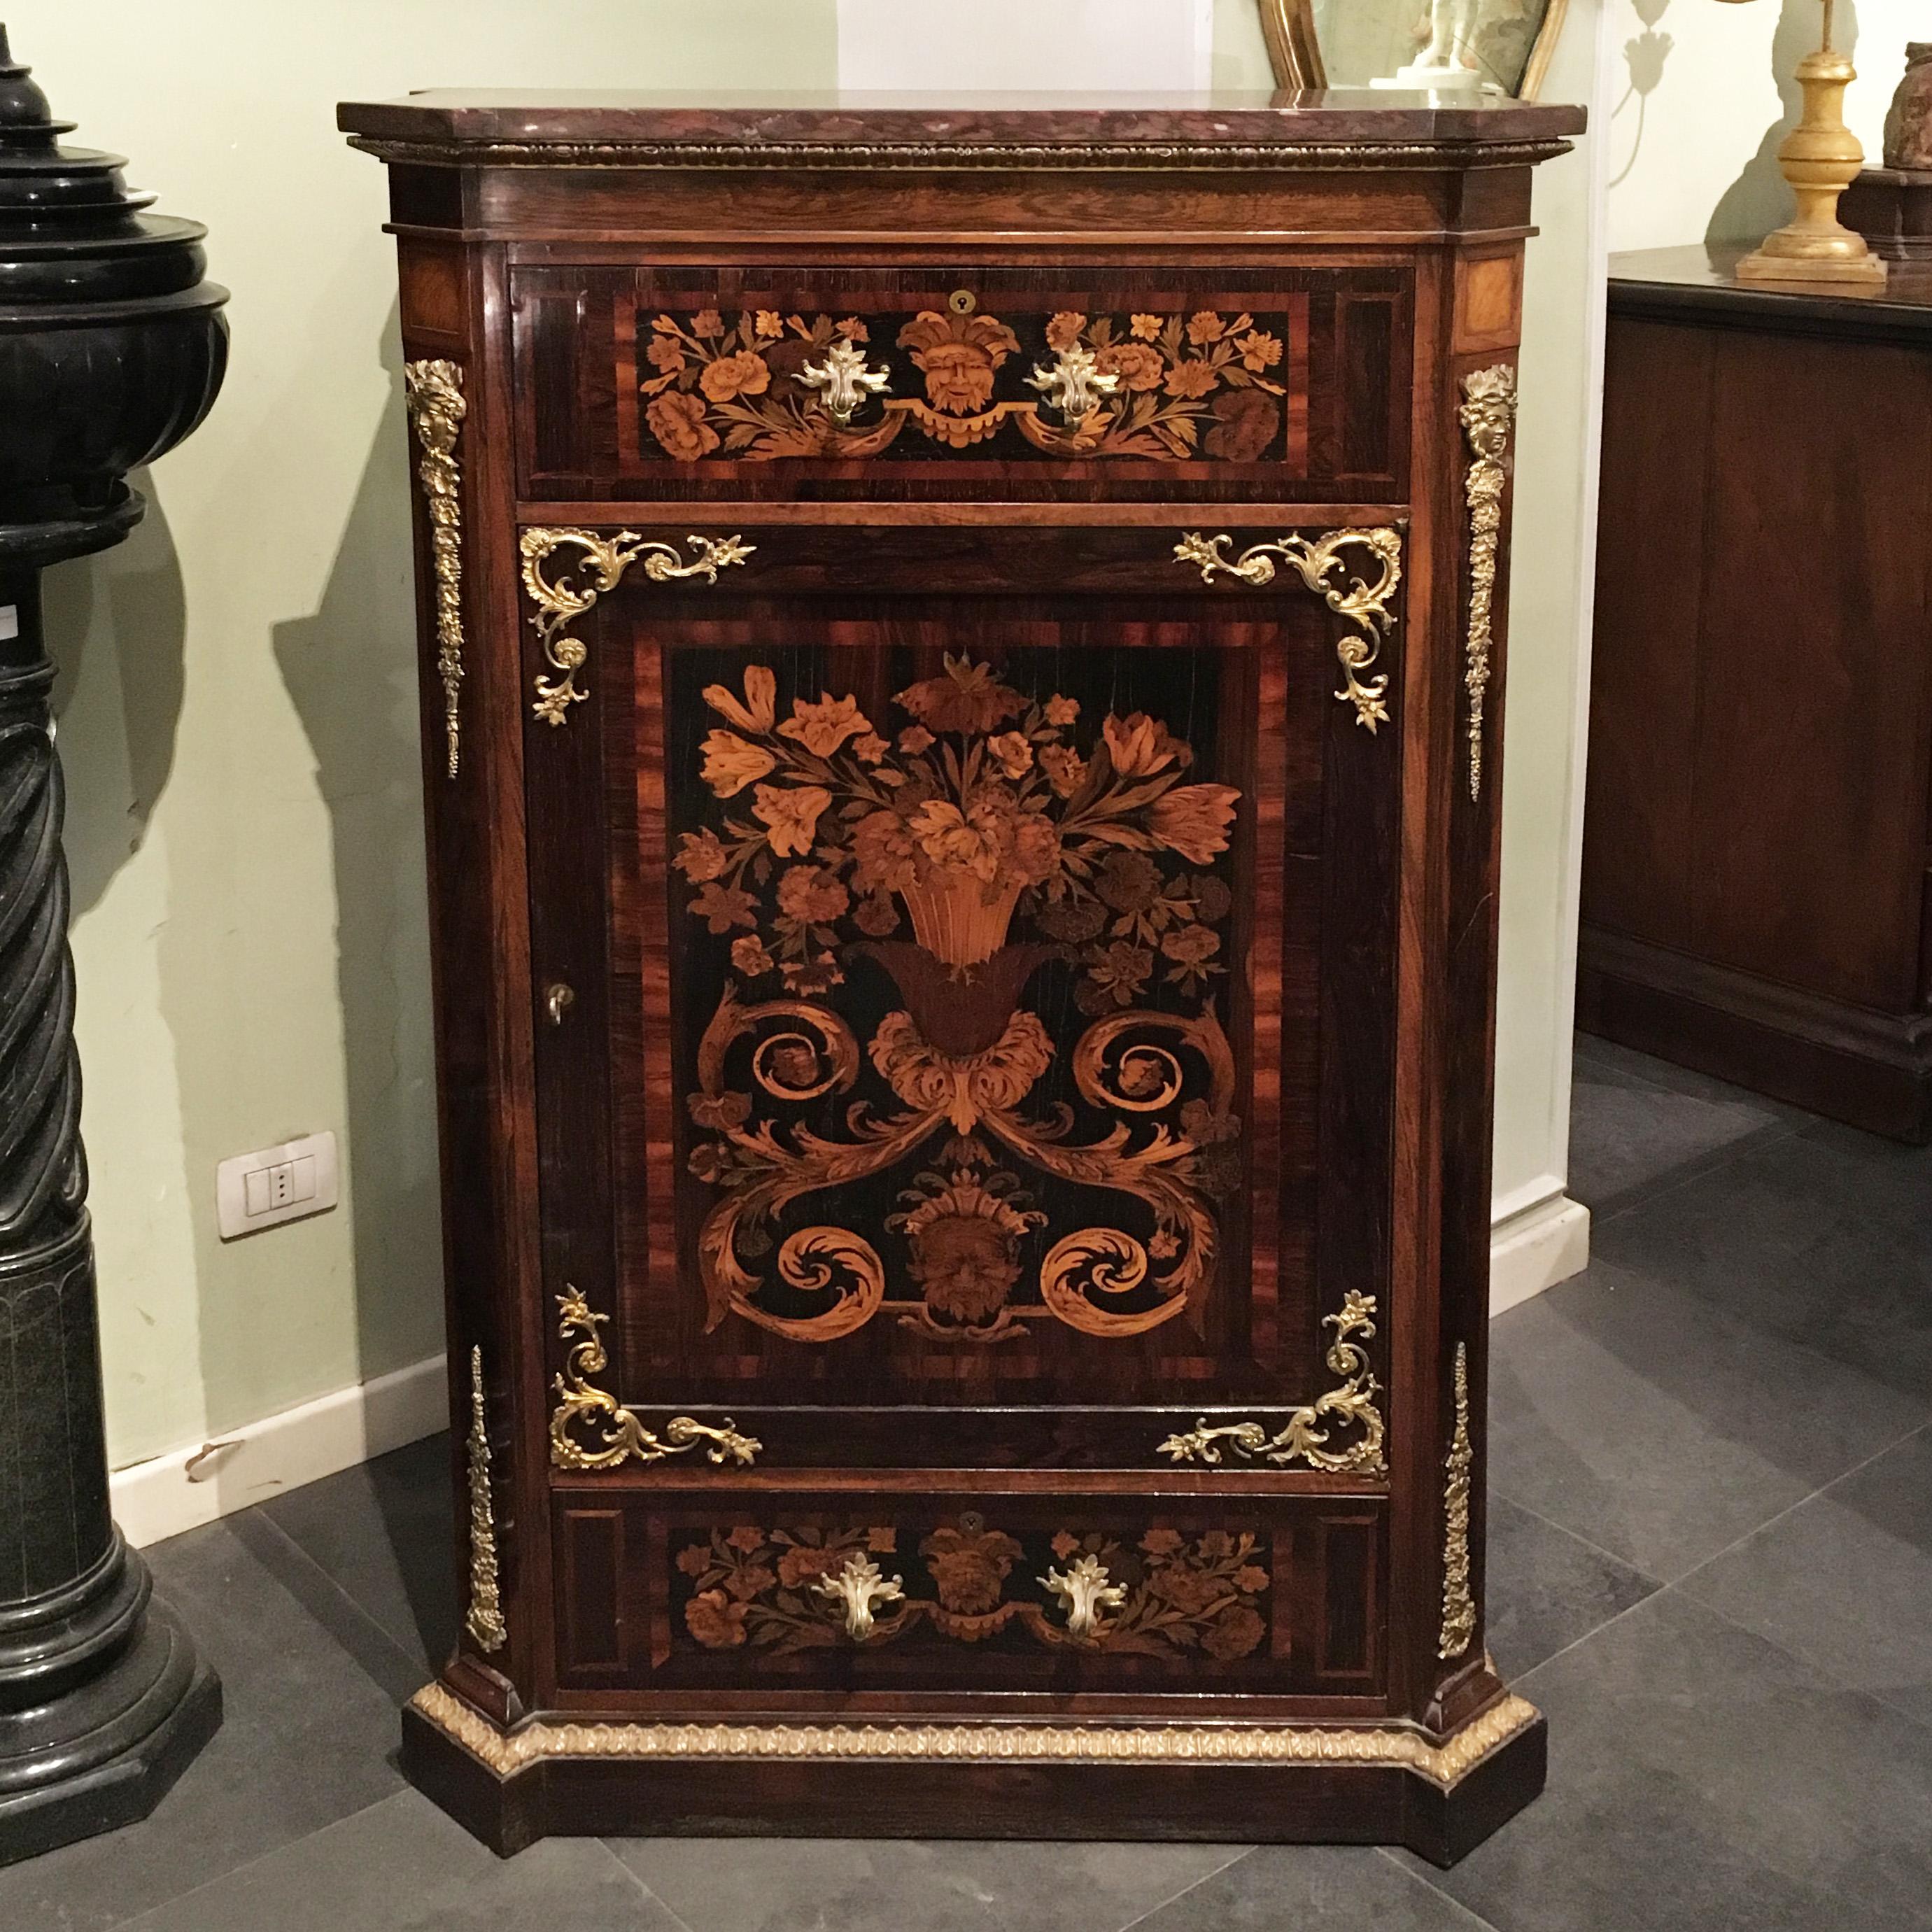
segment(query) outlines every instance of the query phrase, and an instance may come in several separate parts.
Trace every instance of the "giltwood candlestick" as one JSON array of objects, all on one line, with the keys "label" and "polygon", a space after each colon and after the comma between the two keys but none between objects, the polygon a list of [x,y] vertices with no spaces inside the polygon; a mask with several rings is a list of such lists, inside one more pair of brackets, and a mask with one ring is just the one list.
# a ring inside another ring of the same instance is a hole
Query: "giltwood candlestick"
[{"label": "giltwood candlestick", "polygon": [[1862,145],[1844,122],[1844,89],[1857,75],[1849,56],[1832,49],[1833,0],[1824,0],[1821,46],[1800,62],[1795,72],[1803,96],[1802,117],[1778,150],[1780,169],[1798,200],[1795,220],[1766,237],[1758,249],[1740,260],[1734,273],[1743,281],[1826,283],[1866,288],[1882,288],[1888,270],[1859,234],[1841,224],[1837,212],[1840,196],[1858,176],[1864,160]]}]

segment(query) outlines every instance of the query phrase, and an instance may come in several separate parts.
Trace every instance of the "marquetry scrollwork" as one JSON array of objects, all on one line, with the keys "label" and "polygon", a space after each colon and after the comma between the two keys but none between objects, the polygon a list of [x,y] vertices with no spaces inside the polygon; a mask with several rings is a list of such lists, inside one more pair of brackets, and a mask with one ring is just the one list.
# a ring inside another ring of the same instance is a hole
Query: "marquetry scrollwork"
[{"label": "marquetry scrollwork", "polygon": [[471,1422],[466,1442],[470,1513],[470,1603],[464,1626],[479,1648],[488,1653],[502,1648],[508,1635],[501,1611],[491,1478],[491,1456],[488,1434],[482,1356],[480,1346],[472,1348],[471,1359]]},{"label": "marquetry scrollwork", "polygon": [[1454,1426],[1452,1442],[1445,1462],[1443,1606],[1438,1655],[1446,1662],[1458,1658],[1467,1653],[1474,1636],[1478,1614],[1471,1586],[1470,1507],[1473,1450],[1469,1429],[1470,1410],[1466,1344],[1457,1343],[1454,1370]]},{"label": "marquetry scrollwork", "polygon": [[[700,778],[720,804],[672,856],[725,975],[684,1102],[699,1136],[686,1164],[716,1196],[697,1235],[708,1334],[734,1316],[792,1340],[820,1343],[852,1334],[884,1308],[927,1339],[981,1346],[1024,1336],[1033,1309],[1096,1337],[1136,1336],[1202,1306],[1222,1243],[1220,1204],[1243,1184],[1235,1058],[1218,1010],[1233,891],[1221,874],[1244,794],[1210,778],[1190,743],[1148,712],[1095,712],[1063,691],[1017,688],[992,664],[947,654],[938,671],[892,696],[899,723],[851,691],[784,693],[772,665],[753,662],[700,694],[719,722],[699,747]],[[829,1202],[788,1234],[787,1210],[828,1190],[849,1190],[898,1168],[906,1184],[882,1225],[842,1228]],[[897,998],[856,1034],[837,992],[854,970],[882,973]],[[1055,1036],[1028,986],[1048,966],[1061,971],[1082,1024]],[[1063,1062],[1087,1113],[1041,1091]],[[1052,1220],[1058,1240],[1030,1267],[1027,1244]]]},{"label": "marquetry scrollwork", "polygon": [[1472,373],[1462,382],[1465,397],[1459,416],[1473,456],[1464,483],[1469,518],[1469,596],[1464,681],[1468,698],[1467,734],[1469,794],[1472,801],[1480,800],[1484,771],[1486,697],[1492,674],[1493,602],[1498,561],[1509,448],[1516,409],[1516,374],[1509,365],[1500,364]]},{"label": "marquetry scrollwork", "polygon": [[[610,1318],[590,1309],[583,1294],[572,1286],[558,1297],[560,1336],[571,1343],[565,1370],[553,1379],[557,1403],[550,1422],[551,1460],[557,1468],[598,1471],[618,1467],[631,1458],[647,1464],[705,1446],[705,1459],[715,1465],[751,1466],[764,1446],[758,1439],[738,1432],[730,1418],[714,1427],[682,1414],[666,1423],[662,1438],[645,1426],[634,1412],[591,1381],[609,1366],[598,1330]],[[574,1431],[584,1426],[602,1430],[596,1447],[586,1447]]]},{"label": "marquetry scrollwork", "polygon": [[[645,574],[653,584],[698,578],[714,584],[720,569],[742,563],[755,549],[737,538],[710,538],[693,534],[686,540],[694,554],[687,560],[669,543],[646,540],[626,530],[610,537],[579,529],[540,527],[524,530],[520,542],[523,581],[534,608],[531,620],[556,677],[538,675],[532,712],[552,727],[566,724],[572,706],[584,701],[589,694],[577,686],[576,674],[587,660],[587,645],[569,632],[570,624],[594,608],[600,596],[616,589],[633,562],[640,562]],[[573,548],[584,554],[579,563],[556,574],[544,568],[558,550]]]},{"label": "marquetry scrollwork", "polygon": [[984,1645],[1008,1633],[1054,1650],[1071,1647],[1226,1666],[1260,1655],[1269,1636],[1274,1558],[1267,1537],[1248,1530],[1150,1524],[1139,1535],[1082,1525],[1010,1532],[969,1510],[920,1535],[907,1524],[754,1523],[739,1511],[682,1536],[671,1558],[674,1641],[712,1652],[778,1660],[845,1641],[876,1648]]},{"label": "marquetry scrollwork", "polygon": [[[971,290],[956,290],[942,306],[859,315],[738,307],[722,298],[690,312],[658,311],[640,330],[642,458],[686,466],[801,459],[866,464],[906,439],[924,438],[955,454],[978,449],[995,461],[1022,456],[1022,444],[1053,460],[1252,465],[1286,452],[1291,388],[1306,357],[1293,314],[1174,306],[1128,314],[1063,309],[1004,319],[982,308]],[[879,410],[855,422],[869,397],[880,398]]]},{"label": "marquetry scrollwork", "polygon": [[457,776],[460,762],[460,692],[464,672],[464,637],[461,607],[462,523],[458,444],[467,409],[460,365],[448,360],[427,359],[405,364],[406,406],[422,451],[418,472],[429,522],[438,643],[437,673],[443,689],[447,774]]},{"label": "marquetry scrollwork", "polygon": [[[1402,578],[1402,536],[1395,528],[1334,530],[1312,538],[1293,536],[1251,545],[1235,557],[1226,554],[1231,537],[1190,533],[1174,550],[1178,561],[1199,566],[1204,581],[1211,583],[1221,572],[1252,586],[1264,586],[1274,580],[1277,557],[1290,566],[1305,584],[1352,627],[1336,644],[1344,682],[1334,696],[1354,707],[1357,722],[1372,733],[1388,718],[1387,674],[1368,675],[1396,621],[1392,602]],[[1350,574],[1342,554],[1351,548],[1366,549],[1378,568],[1372,582]]]},{"label": "marquetry scrollwork", "polygon": [[[1344,1378],[1340,1385],[1294,1412],[1279,1432],[1270,1436],[1265,1424],[1253,1420],[1213,1426],[1202,1418],[1190,1431],[1172,1435],[1159,1445],[1159,1452],[1179,1462],[1220,1463],[1222,1443],[1246,1460],[1259,1457],[1280,1466],[1301,1461],[1317,1469],[1338,1473],[1385,1474],[1384,1420],[1375,1400],[1381,1388],[1360,1342],[1373,1338],[1376,1299],[1352,1291],[1339,1312],[1324,1318],[1324,1325],[1336,1330],[1325,1360],[1330,1371]],[[1341,1448],[1329,1448],[1332,1432],[1338,1427],[1360,1432]]]}]

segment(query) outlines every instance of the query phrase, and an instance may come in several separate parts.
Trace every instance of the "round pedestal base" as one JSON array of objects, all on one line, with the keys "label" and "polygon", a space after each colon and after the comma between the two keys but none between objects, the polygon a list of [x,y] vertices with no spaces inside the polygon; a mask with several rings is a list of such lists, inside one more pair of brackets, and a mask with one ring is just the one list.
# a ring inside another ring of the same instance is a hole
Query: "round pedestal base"
[{"label": "round pedestal base", "polygon": [[150,1604],[132,1643],[107,1670],[46,1704],[24,1711],[0,1713],[0,1865],[136,1821],[147,1815],[220,1726],[223,1706],[218,1678],[197,1658],[189,1638],[164,1606]]}]

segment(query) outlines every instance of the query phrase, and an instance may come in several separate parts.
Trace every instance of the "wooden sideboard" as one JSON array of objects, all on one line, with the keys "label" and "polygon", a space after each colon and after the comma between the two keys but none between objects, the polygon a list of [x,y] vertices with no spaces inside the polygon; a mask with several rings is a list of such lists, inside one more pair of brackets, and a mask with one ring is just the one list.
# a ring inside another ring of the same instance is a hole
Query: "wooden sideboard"
[{"label": "wooden sideboard", "polygon": [[464,1636],[404,1725],[410,1775],[500,1850],[559,1830],[1384,1840],[1453,1860],[1541,1787],[1543,1723],[1498,1679],[1482,1645],[1484,1410],[1505,521],[1530,174],[1582,124],[1576,110],[1350,95],[732,99],[429,95],[343,109],[342,126],[388,165],[418,492],[423,680]]},{"label": "wooden sideboard", "polygon": [[1731,284],[1726,257],[1695,248],[1614,257],[1610,286],[1603,475],[1582,884],[1578,1020],[1586,1029],[1874,1131],[1918,1142],[1932,1136],[1932,269],[1894,263],[1887,289],[1870,298]]}]

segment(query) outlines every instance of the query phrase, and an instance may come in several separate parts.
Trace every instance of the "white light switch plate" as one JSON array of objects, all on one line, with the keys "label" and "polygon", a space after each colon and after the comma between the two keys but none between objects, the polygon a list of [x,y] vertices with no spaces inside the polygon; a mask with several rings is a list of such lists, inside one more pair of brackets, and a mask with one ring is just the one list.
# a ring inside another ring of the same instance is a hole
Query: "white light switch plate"
[{"label": "white light switch plate", "polygon": [[226,1160],[218,1165],[218,1213],[220,1236],[225,1240],[334,1208],[339,1199],[337,1138],[332,1130]]}]

